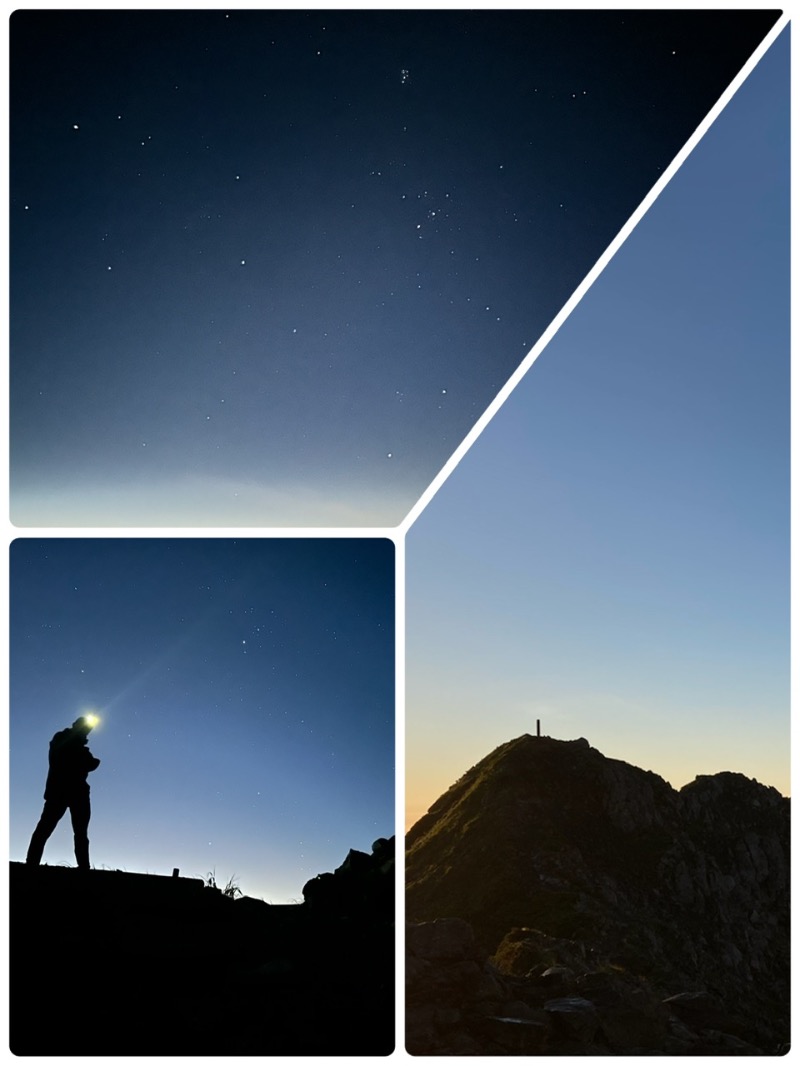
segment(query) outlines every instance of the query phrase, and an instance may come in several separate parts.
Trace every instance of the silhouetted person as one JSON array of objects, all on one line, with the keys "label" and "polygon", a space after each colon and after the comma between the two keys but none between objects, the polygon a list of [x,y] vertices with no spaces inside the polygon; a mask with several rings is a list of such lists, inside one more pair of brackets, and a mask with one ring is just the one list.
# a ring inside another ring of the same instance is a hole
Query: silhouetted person
[{"label": "silhouetted person", "polygon": [[88,749],[88,734],[94,726],[86,717],[79,717],[70,727],[54,734],[49,747],[49,768],[44,795],[45,803],[42,814],[31,839],[26,860],[27,864],[36,865],[40,863],[45,844],[68,808],[70,812],[74,836],[74,846],[78,869],[90,869],[89,854],[88,825],[90,820],[90,787],[87,780],[88,773],[96,769],[101,762]]}]

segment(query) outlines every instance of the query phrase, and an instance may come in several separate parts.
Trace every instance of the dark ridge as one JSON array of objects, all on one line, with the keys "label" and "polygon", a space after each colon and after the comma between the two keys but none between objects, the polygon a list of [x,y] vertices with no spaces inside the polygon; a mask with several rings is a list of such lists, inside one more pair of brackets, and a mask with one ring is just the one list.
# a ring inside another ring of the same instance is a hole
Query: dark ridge
[{"label": "dark ridge", "polygon": [[[770,1052],[788,1043],[789,963],[789,801],[775,790],[737,773],[705,774],[678,791],[656,774],[605,756],[583,739],[567,741],[525,735],[502,745],[462,776],[407,833],[406,906],[411,923],[429,923],[445,919],[468,923],[479,958],[493,957],[494,970],[520,981],[539,962],[565,966],[573,976],[565,991],[580,999],[578,978],[600,969],[636,976],[642,996],[658,1004],[677,994],[702,994],[736,1015],[735,1037],[747,1048]],[[679,1037],[667,1026],[646,1050],[682,1054]],[[516,990],[531,1011],[544,1009],[534,986]],[[614,1052],[615,1042],[607,1035],[596,1044],[586,1041],[585,1053]],[[503,1053],[503,1048],[476,1039],[477,1047],[462,1046],[463,1053]],[[685,1053],[728,1053],[712,1041],[704,1051],[685,1037]],[[437,1036],[429,1032],[418,1053],[436,1053]]]},{"label": "dark ridge", "polygon": [[273,905],[245,896],[236,898],[197,879],[10,863],[10,1048],[14,1055],[388,1055],[394,1047],[394,840],[376,840],[371,855],[353,850],[334,873],[320,875],[305,886],[303,904]]}]

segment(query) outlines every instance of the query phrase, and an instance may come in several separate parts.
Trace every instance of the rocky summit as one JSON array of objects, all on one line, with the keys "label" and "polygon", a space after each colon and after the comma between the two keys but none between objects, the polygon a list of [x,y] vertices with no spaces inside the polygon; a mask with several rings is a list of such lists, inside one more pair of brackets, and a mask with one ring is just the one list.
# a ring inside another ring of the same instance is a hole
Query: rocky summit
[{"label": "rocky summit", "polygon": [[456,782],[409,832],[407,839],[407,1049],[415,1054],[779,1054],[789,1047],[789,800],[775,790],[735,772],[701,776],[678,791],[656,774],[604,756],[584,739],[568,741],[525,735],[497,748]]}]

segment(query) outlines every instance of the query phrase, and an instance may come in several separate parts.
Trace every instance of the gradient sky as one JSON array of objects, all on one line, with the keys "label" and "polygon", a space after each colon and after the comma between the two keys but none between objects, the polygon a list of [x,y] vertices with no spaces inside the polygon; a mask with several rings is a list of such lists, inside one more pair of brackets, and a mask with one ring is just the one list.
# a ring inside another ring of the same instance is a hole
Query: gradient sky
[{"label": "gradient sky", "polygon": [[11,339],[12,519],[21,526],[395,525],[416,500],[767,31],[777,12],[312,11],[106,12],[20,11],[11,19]]},{"label": "gradient sky", "polygon": [[[234,875],[245,894],[280,904],[300,898],[309,877],[338,867],[351,847],[369,852],[374,839],[394,833],[394,545],[386,539],[32,539],[17,539],[11,546],[10,858],[22,861],[42,807],[49,738],[91,708],[102,717],[89,742],[101,765],[89,778],[92,790],[91,859],[94,866],[168,875],[177,866],[185,876],[204,877],[214,869],[220,886]],[[44,862],[75,864],[68,815],[45,847]]]},{"label": "gradient sky", "polygon": [[585,737],[604,753],[655,771],[678,787],[698,774],[733,769],[789,793],[789,34],[785,30],[415,524],[407,536],[407,778],[409,823],[413,823],[453,781],[500,743],[537,728],[557,738]]}]

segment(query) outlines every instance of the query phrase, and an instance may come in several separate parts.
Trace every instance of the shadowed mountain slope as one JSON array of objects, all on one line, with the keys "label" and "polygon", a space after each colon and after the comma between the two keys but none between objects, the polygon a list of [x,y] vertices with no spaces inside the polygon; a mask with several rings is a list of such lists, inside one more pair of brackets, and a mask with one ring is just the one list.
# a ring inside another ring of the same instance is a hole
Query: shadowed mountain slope
[{"label": "shadowed mountain slope", "polygon": [[454,784],[410,831],[407,838],[407,916],[414,922],[456,917],[471,924],[479,956],[493,955],[497,971],[521,978],[543,961],[559,964],[569,956],[568,971],[590,973],[599,966],[643,978],[659,1000],[679,994],[705,995],[737,1014],[737,1037],[765,1051],[788,1041],[789,960],[789,801],[775,790],[734,772],[703,776],[678,791],[655,774],[604,756],[584,740],[564,741],[524,735],[496,749]]}]

